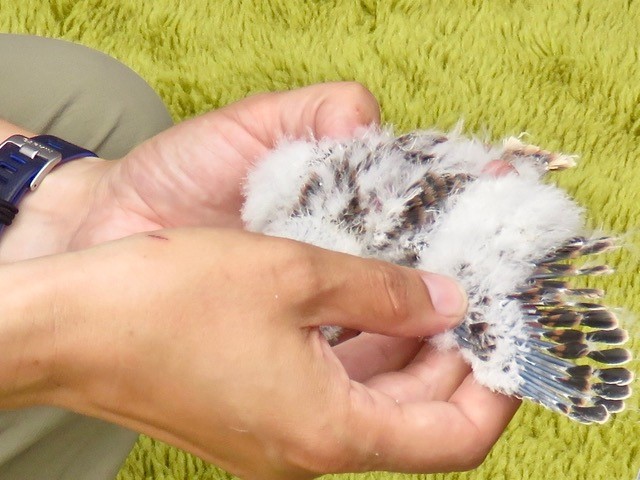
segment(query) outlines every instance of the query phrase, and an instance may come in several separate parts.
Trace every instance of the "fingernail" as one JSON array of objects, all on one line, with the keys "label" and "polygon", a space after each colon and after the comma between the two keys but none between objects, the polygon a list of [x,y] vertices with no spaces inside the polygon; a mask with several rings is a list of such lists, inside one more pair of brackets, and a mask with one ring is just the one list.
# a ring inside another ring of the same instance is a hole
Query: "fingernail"
[{"label": "fingernail", "polygon": [[429,292],[432,304],[436,312],[439,314],[459,321],[467,310],[467,297],[466,293],[456,281],[448,277],[436,274],[428,273],[423,273],[422,278]]}]

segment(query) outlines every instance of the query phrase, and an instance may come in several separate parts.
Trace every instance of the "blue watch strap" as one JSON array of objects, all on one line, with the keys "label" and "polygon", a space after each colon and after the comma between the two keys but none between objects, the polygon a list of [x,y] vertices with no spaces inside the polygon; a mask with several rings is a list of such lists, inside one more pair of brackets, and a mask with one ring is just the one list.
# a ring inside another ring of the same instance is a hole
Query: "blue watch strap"
[{"label": "blue watch strap", "polygon": [[27,191],[36,189],[42,180],[56,165],[78,158],[97,155],[92,152],[82,148],[51,135],[42,135],[30,138],[19,135],[14,135],[0,144],[0,229],[5,225],[10,225],[18,210],[17,205],[22,197]]}]

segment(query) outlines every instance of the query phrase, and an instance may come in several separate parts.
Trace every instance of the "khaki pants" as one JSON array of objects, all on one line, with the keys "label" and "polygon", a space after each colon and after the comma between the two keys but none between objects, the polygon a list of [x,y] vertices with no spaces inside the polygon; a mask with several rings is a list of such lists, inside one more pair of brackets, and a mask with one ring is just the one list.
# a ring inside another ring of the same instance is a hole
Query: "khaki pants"
[{"label": "khaki pants", "polygon": [[[92,150],[103,158],[118,158],[144,140],[169,127],[172,122],[164,105],[148,85],[131,70],[108,56],[84,47],[61,41],[30,36],[0,34],[0,117],[38,134],[53,134]],[[16,411],[0,411],[0,480],[113,480],[137,438],[137,434],[109,424],[59,409],[40,407]]]}]

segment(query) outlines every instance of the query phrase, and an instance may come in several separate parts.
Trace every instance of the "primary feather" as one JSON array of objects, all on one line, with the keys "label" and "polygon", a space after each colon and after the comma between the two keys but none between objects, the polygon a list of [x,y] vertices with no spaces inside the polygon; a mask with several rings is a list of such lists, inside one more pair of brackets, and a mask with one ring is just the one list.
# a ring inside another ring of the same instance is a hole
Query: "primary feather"
[{"label": "primary feather", "polygon": [[[539,181],[544,172],[573,166],[572,157],[554,154],[511,138],[497,147],[458,135],[431,131],[416,132],[396,137],[388,130],[371,128],[350,141],[286,141],[259,163],[248,178],[243,216],[247,229],[277,236],[290,238],[353,255],[376,258],[457,278],[469,295],[469,308],[462,325],[433,339],[440,348],[459,347],[479,382],[494,390],[532,400],[584,423],[604,422],[611,412],[620,411],[629,392],[632,373],[621,367],[601,368],[596,365],[622,364],[630,359],[629,351],[615,346],[627,340],[612,311],[592,300],[603,293],[594,289],[572,289],[563,278],[579,275],[596,275],[610,271],[606,266],[577,266],[569,260],[600,253],[614,247],[613,238],[584,238],[582,211],[562,190]],[[511,171],[498,176],[486,172],[496,159],[511,166]],[[329,325],[322,330],[331,341],[340,331]]]}]

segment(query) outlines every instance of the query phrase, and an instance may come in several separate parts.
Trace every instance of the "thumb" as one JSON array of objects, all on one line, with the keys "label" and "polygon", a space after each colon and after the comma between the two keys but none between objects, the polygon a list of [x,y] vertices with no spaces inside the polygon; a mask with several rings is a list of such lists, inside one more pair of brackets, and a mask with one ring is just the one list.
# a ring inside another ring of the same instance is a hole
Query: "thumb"
[{"label": "thumb", "polygon": [[356,82],[331,82],[316,84],[295,90],[258,95],[246,99],[241,103],[236,104],[236,107],[245,106],[255,113],[253,117],[241,116],[236,117],[246,130],[265,145],[273,146],[275,142],[284,137],[302,138],[307,137],[310,131],[316,138],[330,137],[335,138],[344,138],[352,136],[357,129],[380,121],[380,108],[376,99],[367,88]]},{"label": "thumb", "polygon": [[319,268],[312,268],[314,280],[310,284],[310,291],[301,298],[307,299],[303,306],[306,315],[300,315],[309,326],[333,325],[356,330],[395,336],[430,336],[452,328],[458,324],[466,311],[467,301],[465,293],[453,279],[440,275],[399,266],[373,259],[366,259],[320,249],[310,249],[310,255],[322,255],[322,259],[311,260]]}]

